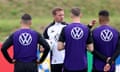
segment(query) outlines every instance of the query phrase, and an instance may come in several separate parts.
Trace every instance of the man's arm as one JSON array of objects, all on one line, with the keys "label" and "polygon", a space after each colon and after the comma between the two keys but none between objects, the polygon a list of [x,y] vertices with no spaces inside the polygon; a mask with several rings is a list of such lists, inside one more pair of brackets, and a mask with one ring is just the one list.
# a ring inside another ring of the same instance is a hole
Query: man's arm
[{"label": "man's arm", "polygon": [[58,50],[63,50],[64,48],[65,37],[64,32],[65,27],[64,27],[61,32],[58,42]]},{"label": "man's arm", "polygon": [[107,58],[96,50],[94,47],[93,40],[90,30],[89,29],[89,34],[87,42],[87,50],[89,51],[94,55],[95,55],[100,59],[106,62]]},{"label": "man's arm", "polygon": [[116,49],[110,60],[108,62],[111,66],[112,62],[114,62],[119,55],[120,53],[120,32],[119,35],[118,42],[116,48]]},{"label": "man's arm", "polygon": [[115,52],[114,53],[111,58],[109,57],[107,61],[105,66],[104,67],[104,71],[106,71],[106,72],[110,70],[111,66],[119,55],[120,53],[120,33],[118,34],[119,36],[118,37],[118,41]]},{"label": "man's arm", "polygon": [[96,23],[96,20],[95,19],[93,20],[87,25],[90,30]]},{"label": "man's arm", "polygon": [[13,35],[13,33],[3,44],[1,49],[2,53],[6,59],[9,63],[13,63],[13,59],[11,59],[7,51],[8,49],[8,47],[9,49],[12,44],[13,46],[13,37],[12,39]]},{"label": "man's arm", "polygon": [[43,35],[45,39],[49,39],[49,37],[47,33],[48,28],[47,27],[43,33]]},{"label": "man's arm", "polygon": [[39,34],[38,35],[38,39],[39,37],[38,42],[39,44],[43,46],[44,49],[42,57],[41,57],[39,62],[42,63],[44,61],[48,54],[50,49],[49,45],[43,37]]},{"label": "man's arm", "polygon": [[48,33],[46,32],[48,32],[48,28],[54,24],[56,22],[54,21],[48,25],[45,29],[43,33],[43,35],[45,39],[49,39]]}]

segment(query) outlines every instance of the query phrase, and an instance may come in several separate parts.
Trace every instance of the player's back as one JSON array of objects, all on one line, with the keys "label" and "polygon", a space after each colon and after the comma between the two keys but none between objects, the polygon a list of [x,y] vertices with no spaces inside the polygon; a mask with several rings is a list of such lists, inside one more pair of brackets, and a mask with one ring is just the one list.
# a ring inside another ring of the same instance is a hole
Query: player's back
[{"label": "player's back", "polygon": [[37,56],[36,57],[37,51],[37,47],[38,37],[38,33],[36,31],[29,29],[21,29],[17,31],[13,34],[13,38],[14,52],[14,58],[18,61],[26,62],[30,62],[34,60],[36,60]]},{"label": "player's back", "polygon": [[66,68],[70,70],[72,69],[73,70],[81,70],[87,68],[87,64],[86,49],[86,45],[89,31],[88,27],[82,24],[78,23],[73,23],[65,27],[64,33],[65,35],[65,59],[64,63],[65,67]]},{"label": "player's back", "polygon": [[[116,48],[116,47],[118,40],[118,31],[115,29],[107,25],[103,25],[99,27],[95,29],[94,28],[92,35],[93,35],[94,47],[94,48],[102,54],[107,57],[111,57],[113,54]],[[96,69],[99,70],[103,70],[103,68],[105,64],[106,63],[100,60],[95,56],[94,55],[94,59],[93,63]],[[115,67],[112,67],[112,71],[114,68]]]}]

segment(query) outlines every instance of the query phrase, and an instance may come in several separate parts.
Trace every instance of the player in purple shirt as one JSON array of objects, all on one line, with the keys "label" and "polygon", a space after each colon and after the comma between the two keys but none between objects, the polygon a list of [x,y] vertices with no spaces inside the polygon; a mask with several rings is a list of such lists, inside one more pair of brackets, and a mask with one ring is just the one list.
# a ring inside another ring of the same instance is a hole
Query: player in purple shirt
[{"label": "player in purple shirt", "polygon": [[[72,8],[71,11],[71,17],[73,21],[72,23],[65,27],[63,29],[60,36],[58,44],[58,49],[61,50],[64,48],[65,48],[65,55],[64,66],[64,72],[87,72],[87,48],[91,51],[93,51],[93,47],[92,40],[90,33],[90,31],[88,27],[80,22],[81,12],[80,14],[80,9],[78,8]],[[64,41],[65,43],[65,47],[64,46]]]},{"label": "player in purple shirt", "polygon": [[[9,62],[15,64],[14,67],[15,65],[14,70],[14,72],[38,72],[37,66],[37,62],[39,64],[43,62],[45,59],[48,53],[50,48],[48,44],[42,36],[37,32],[31,29],[30,28],[31,24],[32,24],[31,20],[32,20],[31,16],[28,14],[24,14],[21,18],[21,28],[15,32],[11,34],[5,42],[4,42],[1,50],[4,56],[7,60]],[[44,49],[44,50],[43,54],[40,60],[38,62],[37,59],[37,46],[38,44],[42,45]],[[14,52],[14,56],[13,60],[12,57],[11,59],[7,51],[10,46],[14,45],[12,46],[14,46],[13,50]]]},{"label": "player in purple shirt", "polygon": [[[103,71],[115,72],[115,66],[114,64],[112,65],[110,71],[108,67],[110,66],[108,65],[111,65],[114,60],[115,60],[118,55],[120,50],[120,46],[118,45],[120,45],[119,38],[119,32],[115,29],[113,27],[109,26],[109,12],[105,10],[103,10],[99,12],[99,20],[100,26],[94,29],[92,33],[93,36],[94,48],[95,49],[101,54],[107,58],[104,60],[104,61],[99,58],[95,55],[93,55],[93,71],[91,72],[105,72]],[[105,68],[103,67],[107,64],[107,68],[106,66]]]}]

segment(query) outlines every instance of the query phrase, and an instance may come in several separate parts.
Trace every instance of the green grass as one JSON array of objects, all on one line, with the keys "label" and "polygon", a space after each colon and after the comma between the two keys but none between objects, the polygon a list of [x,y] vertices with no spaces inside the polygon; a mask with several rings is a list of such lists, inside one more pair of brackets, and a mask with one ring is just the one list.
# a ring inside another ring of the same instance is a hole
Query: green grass
[{"label": "green grass", "polygon": [[22,14],[27,13],[31,14],[33,18],[33,23],[32,28],[42,33],[42,32],[44,29],[44,27],[52,21],[51,14],[51,10],[55,7],[63,7],[65,11],[65,21],[70,22],[71,22],[71,19],[69,17],[70,13],[70,9],[73,7],[77,7],[81,8],[81,12],[83,13],[83,17],[80,21],[86,24],[87,24],[93,19],[97,18],[97,13],[102,9],[108,9],[106,10],[110,11],[111,17],[112,15],[111,22],[112,26],[116,27],[119,31],[120,27],[120,24],[119,26],[120,20],[119,22],[120,13],[119,15],[120,9],[120,5],[119,7],[120,1],[120,0],[74,0],[62,0],[58,2],[58,0],[26,0],[0,0],[0,32],[0,41],[2,41],[10,34],[20,26],[20,21],[19,19]]},{"label": "green grass", "polygon": [[93,14],[95,15],[98,11],[102,9],[106,9],[110,11],[112,16],[116,15],[120,16],[119,11],[120,13],[120,8],[119,3],[120,5],[120,0],[60,0],[58,3],[58,0],[18,0],[20,1],[16,0],[0,0],[0,18],[3,18],[1,19],[6,18],[10,19],[13,18],[17,18],[23,14],[24,13],[29,13],[33,16],[36,17],[40,17],[49,16],[51,14],[51,10],[55,7],[63,7],[65,10],[66,15],[69,16],[69,10],[73,7],[77,7],[81,8],[82,12],[86,15],[92,16]]}]

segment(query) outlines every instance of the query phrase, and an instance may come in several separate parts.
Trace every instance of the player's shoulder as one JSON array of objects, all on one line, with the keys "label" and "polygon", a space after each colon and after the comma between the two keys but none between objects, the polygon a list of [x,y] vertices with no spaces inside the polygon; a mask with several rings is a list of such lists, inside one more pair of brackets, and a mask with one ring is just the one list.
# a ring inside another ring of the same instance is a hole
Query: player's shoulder
[{"label": "player's shoulder", "polygon": [[117,29],[109,25],[103,25],[99,26],[92,30],[94,31],[98,31],[107,30],[105,29],[110,30],[115,32],[119,32]]},{"label": "player's shoulder", "polygon": [[109,30],[118,32],[118,30],[112,26],[108,25],[106,25],[104,29],[109,29]]},{"label": "player's shoulder", "polygon": [[21,33],[25,32],[32,33],[37,33],[37,31],[33,29],[19,29],[14,32],[15,33]]},{"label": "player's shoulder", "polygon": [[86,24],[82,23],[80,23],[79,26],[84,29],[89,30],[89,28]]},{"label": "player's shoulder", "polygon": [[54,22],[56,21],[54,21],[50,23],[46,26],[45,30],[47,30],[56,23]]},{"label": "player's shoulder", "polygon": [[86,24],[80,23],[82,27],[88,28],[88,26]]},{"label": "player's shoulder", "polygon": [[73,26],[79,26],[88,28],[86,27],[88,26],[82,23],[69,23],[68,25],[67,23],[67,27],[71,26],[75,27]]},{"label": "player's shoulder", "polygon": [[40,35],[41,35],[41,33],[35,30],[31,29],[32,32],[37,34]]},{"label": "player's shoulder", "polygon": [[20,33],[21,29],[17,29],[17,30],[13,32],[13,34]]},{"label": "player's shoulder", "polygon": [[93,29],[93,31],[100,30],[107,29],[111,26],[103,25],[99,25],[101,26],[97,26],[97,27]]},{"label": "player's shoulder", "polygon": [[68,23],[64,21],[62,22],[61,23],[61,24],[67,26],[68,24]]},{"label": "player's shoulder", "polygon": [[118,31],[115,27],[111,26],[108,27],[113,30]]}]

